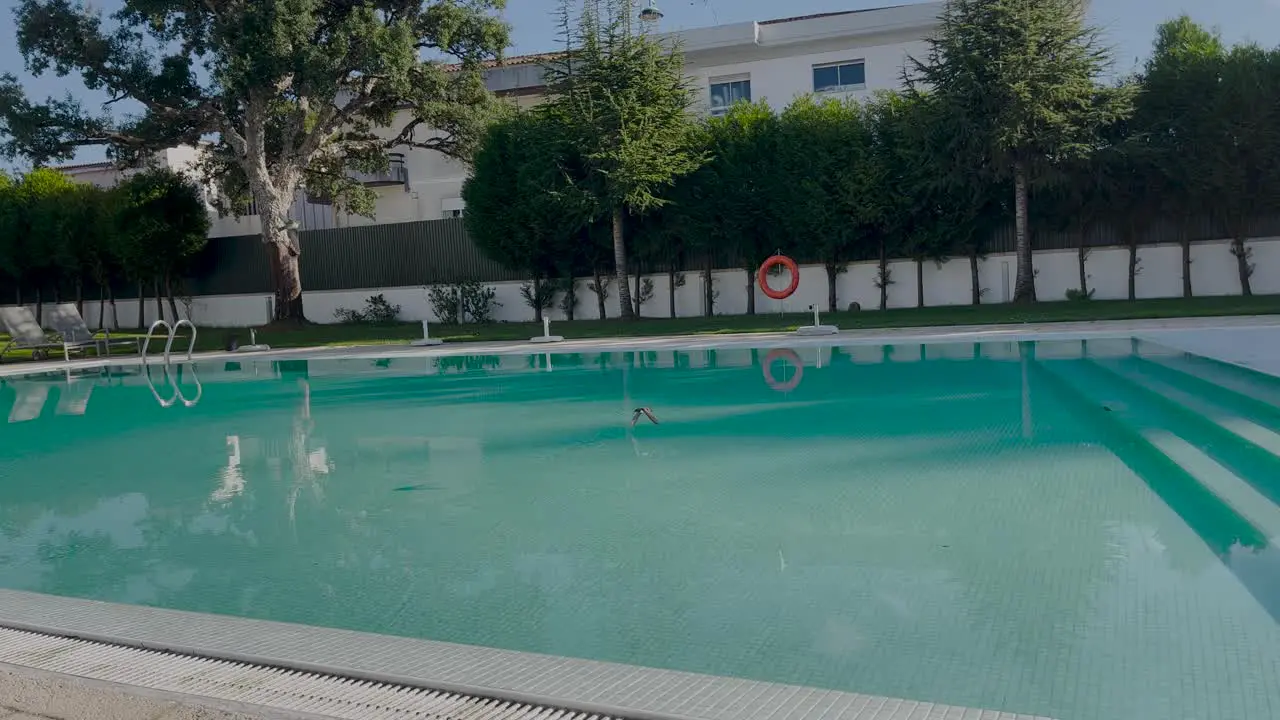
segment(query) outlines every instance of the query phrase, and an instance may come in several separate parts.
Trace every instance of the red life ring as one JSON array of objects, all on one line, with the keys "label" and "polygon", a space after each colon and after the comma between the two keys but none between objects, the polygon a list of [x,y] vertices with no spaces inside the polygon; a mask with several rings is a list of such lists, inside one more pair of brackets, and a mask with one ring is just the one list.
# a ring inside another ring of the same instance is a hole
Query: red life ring
[{"label": "red life ring", "polygon": [[[791,258],[781,255],[774,255],[766,260],[759,269],[757,277],[759,285],[764,294],[773,299],[780,300],[788,298],[797,290],[800,280],[798,266]],[[776,265],[781,265],[791,272],[791,282],[784,290],[775,290],[768,285],[767,278],[769,271]]]},{"label": "red life ring", "polygon": [[[796,388],[801,381],[803,374],[803,365],[800,357],[791,349],[774,349],[767,354],[763,362],[763,373],[766,383],[774,390],[780,392],[788,392]],[[791,363],[795,369],[795,375],[785,383],[777,381],[772,372],[772,364],[780,360],[785,360]]]}]

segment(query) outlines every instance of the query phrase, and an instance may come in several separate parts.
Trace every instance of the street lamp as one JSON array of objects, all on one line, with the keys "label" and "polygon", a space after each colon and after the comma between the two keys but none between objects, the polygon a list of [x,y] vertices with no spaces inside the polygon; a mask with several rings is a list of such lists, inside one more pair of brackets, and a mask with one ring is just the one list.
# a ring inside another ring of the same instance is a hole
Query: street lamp
[{"label": "street lamp", "polygon": [[664,15],[655,3],[643,7],[639,14],[639,19],[644,22],[649,23],[657,23]]}]

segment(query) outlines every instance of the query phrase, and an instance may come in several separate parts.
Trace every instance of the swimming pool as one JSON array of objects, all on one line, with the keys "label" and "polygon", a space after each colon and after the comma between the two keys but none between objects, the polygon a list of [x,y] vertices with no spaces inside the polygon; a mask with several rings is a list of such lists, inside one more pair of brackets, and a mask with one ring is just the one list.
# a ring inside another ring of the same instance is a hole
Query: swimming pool
[{"label": "swimming pool", "polygon": [[154,395],[137,368],[113,368],[88,377],[10,377],[0,389],[0,502],[0,588],[332,627],[1082,720],[1185,717],[1221,719],[1280,717],[1280,484],[1280,380],[1133,340],[1113,341],[735,349],[590,354],[197,363],[182,370],[182,403],[160,382]]}]

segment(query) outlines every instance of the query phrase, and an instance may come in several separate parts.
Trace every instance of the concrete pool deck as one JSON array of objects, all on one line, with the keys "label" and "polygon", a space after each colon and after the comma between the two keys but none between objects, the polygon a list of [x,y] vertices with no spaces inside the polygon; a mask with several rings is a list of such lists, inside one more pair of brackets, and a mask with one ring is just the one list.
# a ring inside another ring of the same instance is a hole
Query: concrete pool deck
[{"label": "concrete pool deck", "polygon": [[[1012,324],[852,330],[829,336],[805,337],[789,333],[749,333],[611,338],[572,339],[550,345],[522,341],[455,343],[420,348],[404,344],[292,348],[250,353],[210,352],[194,354],[192,361],[227,361],[307,359],[366,359],[591,352],[612,352],[732,348],[813,347],[920,343],[924,344],[1096,339],[1136,337],[1269,373],[1280,374],[1280,315]],[[139,356],[108,357],[0,364],[0,378],[56,371],[93,369],[107,366],[136,367],[144,364]],[[164,363],[160,355],[150,355],[146,364],[156,365]],[[173,362],[185,361],[185,355],[174,354]]]},{"label": "concrete pool deck", "polygon": [[[106,603],[0,590],[0,720],[144,718],[148,720],[201,719],[363,717],[654,718],[694,720],[848,718],[869,720],[1027,720],[1030,716],[825,690],[362,633]],[[203,353],[196,361],[381,358],[721,348],[794,347],[1072,340],[1135,337],[1280,376],[1280,316],[1172,320],[1034,324],[849,331],[835,336],[807,338],[781,333],[573,340],[549,346],[521,342],[452,344],[425,349],[401,345],[290,349],[251,354]],[[0,377],[114,365],[139,366],[139,357],[14,364],[0,366]]]}]

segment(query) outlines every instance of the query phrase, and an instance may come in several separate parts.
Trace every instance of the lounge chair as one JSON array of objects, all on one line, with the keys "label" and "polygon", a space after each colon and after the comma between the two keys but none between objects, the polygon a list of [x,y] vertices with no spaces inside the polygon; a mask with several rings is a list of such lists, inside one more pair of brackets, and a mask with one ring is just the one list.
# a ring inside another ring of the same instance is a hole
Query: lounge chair
[{"label": "lounge chair", "polygon": [[27,349],[38,353],[56,348],[62,348],[63,344],[49,337],[28,308],[20,306],[0,307],[0,328],[9,335],[10,340],[0,351],[0,359],[12,349]]},{"label": "lounge chair", "polygon": [[64,345],[64,351],[70,348],[80,348],[93,346],[98,355],[110,355],[112,346],[127,346],[133,348],[135,352],[141,352],[141,340],[136,338],[111,338],[109,331],[101,330],[96,333],[90,330],[73,302],[47,307],[47,323],[59,334]]}]

